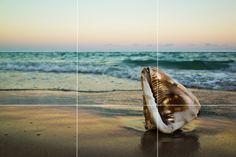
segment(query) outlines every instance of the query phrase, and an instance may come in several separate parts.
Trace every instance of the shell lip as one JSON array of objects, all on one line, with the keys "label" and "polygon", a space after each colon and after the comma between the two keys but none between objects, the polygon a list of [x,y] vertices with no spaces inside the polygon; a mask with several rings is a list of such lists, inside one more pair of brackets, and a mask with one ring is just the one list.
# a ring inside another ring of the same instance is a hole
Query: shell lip
[{"label": "shell lip", "polygon": [[142,77],[146,78],[147,81],[150,87],[151,87],[151,82],[150,71],[150,67],[145,67],[147,68],[143,68],[142,72],[141,70]]},{"label": "shell lip", "polygon": [[144,67],[141,73],[143,74],[148,73],[150,73],[150,67],[146,67],[145,69]]}]

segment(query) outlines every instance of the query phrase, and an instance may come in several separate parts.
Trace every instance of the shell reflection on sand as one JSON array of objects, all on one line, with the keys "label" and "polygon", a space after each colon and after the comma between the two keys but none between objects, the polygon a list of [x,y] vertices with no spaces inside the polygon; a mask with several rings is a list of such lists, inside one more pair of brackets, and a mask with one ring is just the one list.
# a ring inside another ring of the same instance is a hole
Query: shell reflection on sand
[{"label": "shell reflection on sand", "polygon": [[[156,132],[158,131],[153,130],[149,130],[144,133],[141,139],[141,145],[142,151],[150,156],[156,156],[156,155],[158,151],[158,156],[165,157],[185,157],[192,156],[195,154],[197,154],[200,147],[200,144],[198,140],[198,136],[191,134],[181,132],[175,133],[172,135],[168,135],[161,133]],[[157,142],[158,140],[158,144],[157,146]],[[158,133],[158,138],[157,136]]]}]

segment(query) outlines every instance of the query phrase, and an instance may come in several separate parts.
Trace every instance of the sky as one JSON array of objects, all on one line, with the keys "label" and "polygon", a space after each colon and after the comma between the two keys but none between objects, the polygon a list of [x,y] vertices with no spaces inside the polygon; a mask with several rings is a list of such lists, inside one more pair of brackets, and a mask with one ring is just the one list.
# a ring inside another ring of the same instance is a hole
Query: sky
[{"label": "sky", "polygon": [[76,51],[76,25],[77,13],[76,0],[1,0],[0,3],[0,51]]},{"label": "sky", "polygon": [[159,50],[164,51],[236,51],[236,0],[159,0],[159,26],[158,28]]},{"label": "sky", "polygon": [[78,51],[96,51],[193,51],[236,51],[236,0],[39,0],[26,0],[22,1],[16,0],[0,0],[0,51]]},{"label": "sky", "polygon": [[93,0],[79,0],[79,45],[80,51],[114,51],[118,50],[129,51],[146,51],[144,50],[152,51],[157,49],[157,0],[101,0],[97,1]]}]

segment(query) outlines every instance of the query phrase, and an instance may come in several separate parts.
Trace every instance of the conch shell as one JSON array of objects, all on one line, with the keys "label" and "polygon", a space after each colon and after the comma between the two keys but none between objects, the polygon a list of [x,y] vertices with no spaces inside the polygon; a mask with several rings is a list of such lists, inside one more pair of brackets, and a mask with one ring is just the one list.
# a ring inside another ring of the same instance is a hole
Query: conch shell
[{"label": "conch shell", "polygon": [[196,118],[200,110],[201,105],[196,97],[182,85],[173,79],[158,68],[153,67],[151,68],[144,68],[141,73],[141,81],[143,93],[143,97],[144,107],[143,107],[145,119],[145,127],[147,130],[156,129],[164,133],[172,133],[176,130],[180,129],[187,123],[191,121]]}]

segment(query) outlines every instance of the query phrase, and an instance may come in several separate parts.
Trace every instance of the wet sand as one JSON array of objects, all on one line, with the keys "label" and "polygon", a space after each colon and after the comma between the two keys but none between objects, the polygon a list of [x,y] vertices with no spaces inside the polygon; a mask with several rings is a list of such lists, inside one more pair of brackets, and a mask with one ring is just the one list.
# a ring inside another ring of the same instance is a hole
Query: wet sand
[{"label": "wet sand", "polygon": [[125,91],[103,92],[79,92],[79,113],[80,117],[79,122],[79,148],[80,156],[85,157],[98,157],[102,156],[107,157],[111,156],[148,157],[157,156],[157,154],[162,157],[223,157],[221,156],[233,157],[236,155],[236,151],[235,147],[236,143],[236,137],[235,133],[236,129],[236,93],[233,92],[194,89],[190,90],[199,98],[202,105],[202,109],[200,117],[187,125],[180,131],[178,131],[171,135],[167,135],[153,131],[146,131],[144,128],[144,120],[142,110],[142,91]]},{"label": "wet sand", "polygon": [[[142,94],[141,90],[129,91],[91,92],[79,92],[78,119],[76,119],[76,108],[73,104],[77,93],[72,92],[40,91],[0,91],[0,104],[4,103],[0,108],[0,156],[9,157],[21,156],[50,157],[48,156],[71,157],[76,156],[76,135],[78,138],[78,155],[82,157],[114,157],[118,156],[141,157],[150,157],[155,156],[172,157],[234,157],[236,153],[235,147],[236,143],[236,106],[233,106],[236,101],[236,92],[215,91],[192,89],[195,95],[199,97],[200,101],[203,106],[200,118],[193,121],[182,130],[171,135],[166,135],[152,131],[146,131],[144,128],[144,119],[142,111]],[[51,105],[49,106],[24,106],[24,104],[36,105]],[[76,122],[78,122],[78,131],[76,134]]]},{"label": "wet sand", "polygon": [[200,118],[194,121],[189,125],[184,127],[182,131],[177,132],[171,135],[167,135],[153,131],[146,131],[141,129],[139,125],[143,125],[143,120],[139,117],[134,116],[130,117],[118,116],[112,118],[98,114],[90,113],[83,110],[79,112],[83,118],[79,120],[79,155],[85,157],[98,157],[102,156],[107,157],[112,156],[117,157],[121,156],[138,157],[156,157],[158,152],[158,156],[165,157],[220,157],[225,156],[230,157],[234,157],[236,153],[235,147],[236,141],[235,131],[236,131],[235,122],[225,119]]},{"label": "wet sand", "polygon": [[0,106],[0,156],[3,157],[50,157],[54,156],[61,157],[75,157],[76,145],[76,132],[75,107],[41,107],[37,106],[33,107],[29,106],[12,107],[6,106]]}]

